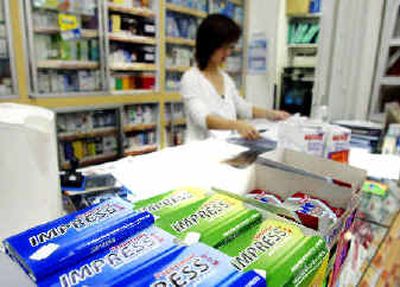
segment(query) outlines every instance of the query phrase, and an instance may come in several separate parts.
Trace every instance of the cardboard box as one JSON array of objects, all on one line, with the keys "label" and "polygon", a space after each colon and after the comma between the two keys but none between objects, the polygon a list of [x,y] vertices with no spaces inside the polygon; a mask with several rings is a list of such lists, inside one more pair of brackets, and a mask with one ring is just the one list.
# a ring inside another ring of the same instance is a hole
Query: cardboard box
[{"label": "cardboard box", "polygon": [[[246,184],[245,191],[232,191],[242,195],[247,192],[257,188],[265,190],[278,195],[284,200],[297,192],[302,192],[311,196],[324,200],[336,208],[343,208],[346,212],[333,224],[325,225],[327,223],[318,218],[314,219],[318,221],[318,226],[322,228],[318,232],[325,240],[329,249],[336,243],[340,235],[352,221],[359,202],[359,196],[352,191],[354,190],[337,184],[333,184],[321,176],[316,176],[311,173],[301,172],[299,168],[296,170],[300,172],[293,172],[293,169],[276,168],[275,166],[265,165],[265,161],[261,158],[256,162],[252,176]],[[297,214],[283,207],[276,206],[266,203],[259,203],[269,211],[278,215],[292,219],[301,224],[301,222]],[[248,202],[253,202],[253,199],[242,199]],[[216,188],[224,190],[222,185]]]},{"label": "cardboard box", "polygon": [[324,158],[314,156],[304,153],[287,149],[276,149],[276,150],[262,154],[259,158],[259,162],[268,166],[311,177],[327,181],[340,186],[351,188],[354,193],[358,193],[362,187],[367,175],[365,170],[357,168]]},{"label": "cardboard box", "polygon": [[287,15],[300,14],[305,14],[309,13],[310,1],[311,0],[287,0],[286,3],[286,10]]}]

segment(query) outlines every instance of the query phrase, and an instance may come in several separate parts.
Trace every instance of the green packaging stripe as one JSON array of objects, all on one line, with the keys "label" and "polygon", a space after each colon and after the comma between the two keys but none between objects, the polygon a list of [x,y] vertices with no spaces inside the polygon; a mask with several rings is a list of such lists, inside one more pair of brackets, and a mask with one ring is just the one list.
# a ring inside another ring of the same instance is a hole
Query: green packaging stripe
[{"label": "green packaging stripe", "polygon": [[206,198],[206,193],[203,189],[188,187],[179,188],[163,194],[147,199],[139,201],[134,204],[134,209],[140,212],[148,211],[149,212],[156,216],[162,217],[167,215],[168,213],[173,212],[178,208],[184,207]]},{"label": "green packaging stripe", "polygon": [[156,221],[156,225],[179,238],[183,239],[188,232],[197,232],[201,234],[200,241],[211,246],[220,246],[231,240],[246,230],[251,226],[261,221],[262,216],[258,211],[245,208],[242,202],[228,196],[218,194],[204,199],[185,207],[177,209],[173,212],[169,213],[168,216],[161,217]]},{"label": "green packaging stripe", "polygon": [[294,225],[282,221],[272,220],[266,220],[261,224],[253,227],[230,242],[220,248],[221,251],[232,257],[231,264],[238,270],[265,270],[267,273],[267,278],[268,286],[306,286],[312,279],[313,275],[318,269],[328,252],[324,242],[321,238],[316,236],[308,237],[304,236],[300,228]]}]

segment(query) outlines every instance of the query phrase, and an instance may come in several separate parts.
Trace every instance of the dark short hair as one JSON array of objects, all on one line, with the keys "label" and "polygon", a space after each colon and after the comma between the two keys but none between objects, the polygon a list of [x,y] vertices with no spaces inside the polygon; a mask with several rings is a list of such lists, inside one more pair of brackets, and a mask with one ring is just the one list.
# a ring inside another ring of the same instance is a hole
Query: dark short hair
[{"label": "dark short hair", "polygon": [[241,33],[241,27],[237,24],[230,18],[221,14],[211,14],[205,18],[200,25],[197,31],[196,40],[195,58],[198,66],[200,70],[204,70],[207,66],[210,59],[213,53],[218,49],[225,45],[235,43],[239,40]]}]

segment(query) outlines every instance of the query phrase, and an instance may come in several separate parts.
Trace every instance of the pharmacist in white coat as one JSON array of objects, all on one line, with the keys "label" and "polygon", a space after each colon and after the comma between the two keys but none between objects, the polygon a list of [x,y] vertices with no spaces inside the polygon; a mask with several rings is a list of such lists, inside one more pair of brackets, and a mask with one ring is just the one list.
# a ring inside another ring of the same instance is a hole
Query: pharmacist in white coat
[{"label": "pharmacist in white coat", "polygon": [[231,53],[234,46],[240,37],[241,29],[234,21],[225,16],[217,14],[211,14],[200,25],[197,32],[195,57],[197,65],[186,72],[181,81],[181,93],[185,106],[187,121],[187,128],[186,141],[206,139],[210,136],[209,130],[232,130],[236,131],[244,138],[255,140],[260,137],[259,132],[252,126],[245,121],[246,119],[257,118],[265,118],[271,120],[282,120],[287,118],[289,114],[285,112],[262,109],[253,106],[240,97],[234,82],[230,76],[220,68]]}]

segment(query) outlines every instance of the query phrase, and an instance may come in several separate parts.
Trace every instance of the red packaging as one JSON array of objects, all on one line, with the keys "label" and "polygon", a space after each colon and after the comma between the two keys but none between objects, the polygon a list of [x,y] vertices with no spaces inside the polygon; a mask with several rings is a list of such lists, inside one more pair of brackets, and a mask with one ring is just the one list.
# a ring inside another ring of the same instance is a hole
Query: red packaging
[{"label": "red packaging", "polygon": [[247,193],[247,197],[249,197],[259,201],[263,203],[267,203],[278,206],[282,206],[283,201],[281,197],[277,195],[266,191],[261,189],[255,189]]},{"label": "red packaging", "polygon": [[283,205],[290,210],[296,212],[299,218],[304,225],[317,230],[325,230],[341,216],[345,211],[341,208],[336,208],[331,206],[325,201],[321,199],[314,197],[308,195],[301,192],[299,192],[286,199]]}]

